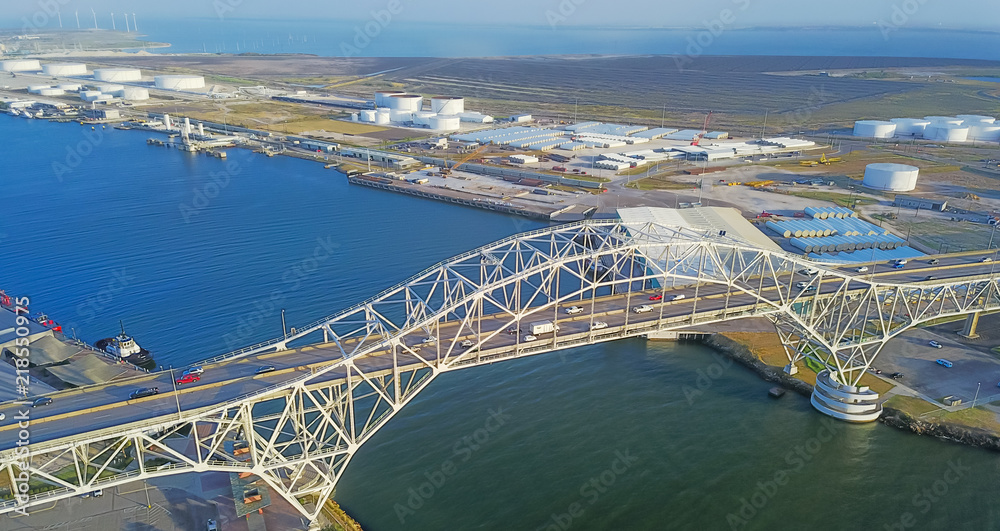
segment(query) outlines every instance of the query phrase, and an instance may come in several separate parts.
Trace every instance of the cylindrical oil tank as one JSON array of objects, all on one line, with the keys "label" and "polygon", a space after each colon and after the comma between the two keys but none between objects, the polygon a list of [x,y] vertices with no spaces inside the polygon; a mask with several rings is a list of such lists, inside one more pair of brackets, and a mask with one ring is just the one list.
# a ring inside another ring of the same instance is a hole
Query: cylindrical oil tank
[{"label": "cylindrical oil tank", "polygon": [[81,100],[91,102],[95,100],[103,94],[99,91],[82,91],[79,93]]},{"label": "cylindrical oil tank", "polygon": [[992,124],[996,122],[996,118],[991,116],[977,115],[957,115],[956,118],[963,120],[963,124],[969,126],[980,124]]},{"label": "cylindrical oil tank", "polygon": [[376,114],[377,114],[375,110],[362,110],[359,114],[360,121],[368,123],[374,123],[376,118]]},{"label": "cylindrical oil tank", "polygon": [[970,132],[970,128],[964,125],[950,124],[941,124],[935,127],[936,131],[935,140],[947,142],[963,142],[967,141]]},{"label": "cylindrical oil tank", "polygon": [[388,112],[391,122],[402,123],[414,121],[414,113],[409,111],[399,110],[391,110]]},{"label": "cylindrical oil tank", "polygon": [[0,61],[0,70],[7,72],[32,72],[41,70],[41,66],[38,60],[32,60],[19,59],[15,60],[8,60]]},{"label": "cylindrical oil tank", "polygon": [[351,121],[354,122],[358,122],[359,120],[359,114],[357,113],[352,113],[351,116]]},{"label": "cylindrical oil tank", "polygon": [[867,165],[862,184],[867,187],[879,190],[901,192],[912,191],[916,186],[919,173],[919,168],[907,165],[888,163],[877,163]]},{"label": "cylindrical oil tank", "polygon": [[377,125],[388,125],[390,122],[390,117],[388,113],[376,113],[374,123]]},{"label": "cylindrical oil tank", "polygon": [[413,119],[414,123],[421,125],[429,125],[431,118],[435,117],[437,113],[426,111],[421,111],[413,113]]},{"label": "cylindrical oil tank", "polygon": [[30,93],[37,94],[43,89],[50,88],[50,85],[40,85],[34,84],[32,85],[28,85],[27,90]]},{"label": "cylindrical oil tank", "polygon": [[53,88],[44,88],[38,91],[38,94],[44,96],[58,96],[65,95],[65,90],[57,88]]},{"label": "cylindrical oil tank", "polygon": [[149,100],[149,94],[148,89],[139,87],[126,87],[114,95],[121,97],[124,100],[136,101]]},{"label": "cylindrical oil tank", "polygon": [[59,84],[55,87],[62,89],[66,91],[78,91],[82,88],[80,84],[66,83],[68,84]]},{"label": "cylindrical oil tank", "polygon": [[141,71],[138,69],[124,68],[104,68],[100,69],[95,69],[93,73],[94,79],[98,81],[119,83],[124,82],[133,82],[141,80]]},{"label": "cylindrical oil tank", "polygon": [[423,100],[422,96],[413,94],[398,94],[387,97],[387,99],[389,108],[394,110],[414,112],[418,112],[422,110]]},{"label": "cylindrical oil tank", "polygon": [[923,136],[926,129],[933,122],[923,119],[901,118],[897,118],[890,121],[896,124],[896,136],[906,136],[919,137]]},{"label": "cylindrical oil tank", "polygon": [[856,121],[853,134],[855,137],[870,138],[877,138],[879,139],[892,138],[896,131],[896,124],[892,122],[871,120]]},{"label": "cylindrical oil tank", "polygon": [[389,104],[388,97],[399,94],[404,94],[404,92],[398,91],[376,91],[374,94],[374,102],[377,107],[387,107]]},{"label": "cylindrical oil tank", "polygon": [[455,115],[436,115],[430,119],[429,124],[430,128],[437,131],[455,131],[459,130],[461,121],[459,117]]},{"label": "cylindrical oil tank", "polygon": [[154,84],[156,88],[168,90],[187,90],[200,88],[204,88],[205,84],[205,80],[203,76],[191,75],[160,75],[154,77]]},{"label": "cylindrical oil tank", "polygon": [[434,113],[446,115],[457,115],[465,112],[465,99],[460,97],[440,96],[431,98],[431,108]]},{"label": "cylindrical oil tank", "polygon": [[87,75],[87,68],[85,64],[79,63],[50,63],[41,66],[44,75],[59,76],[68,76]]},{"label": "cylindrical oil tank", "polygon": [[945,116],[928,116],[923,119],[932,122],[932,124],[948,124],[961,125],[964,121],[963,119],[955,117]]},{"label": "cylindrical oil tank", "polygon": [[111,94],[117,91],[123,90],[125,87],[119,84],[100,84],[93,87],[97,90],[103,93],[107,94]]},{"label": "cylindrical oil tank", "polygon": [[1000,141],[1000,125],[993,125],[982,124],[971,126],[969,129],[968,140],[987,142],[993,142]]}]

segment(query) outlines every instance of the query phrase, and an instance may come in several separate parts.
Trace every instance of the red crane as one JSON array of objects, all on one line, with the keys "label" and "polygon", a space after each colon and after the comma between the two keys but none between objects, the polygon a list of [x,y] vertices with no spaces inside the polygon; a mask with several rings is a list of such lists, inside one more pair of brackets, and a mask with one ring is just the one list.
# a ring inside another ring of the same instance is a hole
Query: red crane
[{"label": "red crane", "polygon": [[702,130],[694,139],[691,144],[693,146],[698,146],[702,138],[708,131],[708,127],[712,116],[714,111],[710,111],[707,115],[704,122]]}]

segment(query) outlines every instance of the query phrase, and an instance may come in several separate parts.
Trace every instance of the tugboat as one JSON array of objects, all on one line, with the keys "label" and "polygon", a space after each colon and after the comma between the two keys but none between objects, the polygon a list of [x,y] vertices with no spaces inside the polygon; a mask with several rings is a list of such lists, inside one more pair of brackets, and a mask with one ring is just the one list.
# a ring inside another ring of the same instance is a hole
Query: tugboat
[{"label": "tugboat", "polygon": [[126,334],[123,323],[120,320],[121,328],[121,333],[115,337],[102,339],[95,343],[95,347],[132,364],[147,369],[155,368],[156,364],[151,355],[146,349],[140,347],[131,336]]}]

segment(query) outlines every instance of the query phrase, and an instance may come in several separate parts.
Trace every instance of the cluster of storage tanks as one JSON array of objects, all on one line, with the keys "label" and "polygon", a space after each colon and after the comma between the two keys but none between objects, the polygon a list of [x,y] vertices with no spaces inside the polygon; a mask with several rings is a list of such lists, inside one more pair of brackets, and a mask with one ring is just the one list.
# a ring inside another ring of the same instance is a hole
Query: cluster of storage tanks
[{"label": "cluster of storage tanks", "polygon": [[907,245],[904,239],[892,235],[889,231],[857,218],[857,214],[849,208],[839,207],[811,207],[805,209],[805,213],[813,218],[778,221],[770,221],[765,224],[767,228],[785,238],[790,238],[789,243],[806,253],[815,253],[850,252],[869,249],[892,250]]},{"label": "cluster of storage tanks", "polygon": [[377,91],[375,95],[375,103],[376,109],[362,111],[357,115],[358,121],[380,125],[387,125],[391,123],[411,123],[439,131],[456,131],[460,129],[461,117],[465,110],[464,98],[443,96],[431,98],[431,111],[423,111],[424,99],[420,95],[388,91]]},{"label": "cluster of storage tanks", "polygon": [[922,119],[899,118],[888,121],[866,120],[855,122],[854,136],[866,138],[887,139],[896,137],[903,138],[922,138],[928,140],[948,142],[964,142],[969,141],[992,142],[1000,141],[1000,126],[994,117],[975,115],[959,115],[954,117],[940,116],[928,116]]}]

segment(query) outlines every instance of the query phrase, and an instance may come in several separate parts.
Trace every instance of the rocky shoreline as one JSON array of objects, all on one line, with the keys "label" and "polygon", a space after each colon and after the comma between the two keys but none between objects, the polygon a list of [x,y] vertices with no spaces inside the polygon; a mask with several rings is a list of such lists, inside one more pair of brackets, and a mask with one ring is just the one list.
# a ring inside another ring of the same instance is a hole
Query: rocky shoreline
[{"label": "rocky shoreline", "polygon": [[[914,417],[903,411],[890,407],[885,407],[879,421],[886,425],[920,435],[932,436],[940,439],[1000,452],[1000,437],[987,431],[948,423],[936,423]],[[806,397],[811,395],[813,388],[810,384],[785,374],[782,368],[766,365],[745,346],[720,334],[713,334],[703,340],[704,344],[725,355],[753,371],[766,381],[777,383]]]}]

